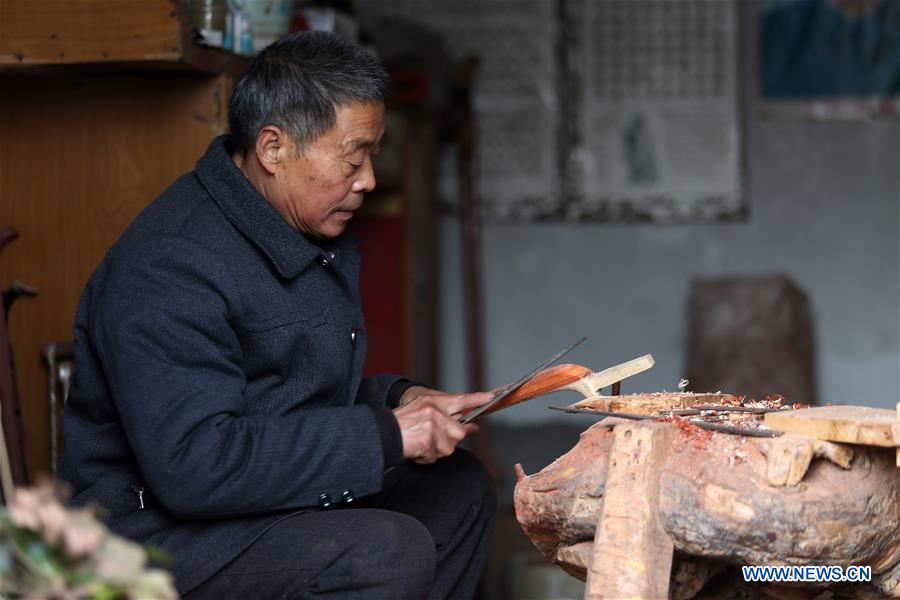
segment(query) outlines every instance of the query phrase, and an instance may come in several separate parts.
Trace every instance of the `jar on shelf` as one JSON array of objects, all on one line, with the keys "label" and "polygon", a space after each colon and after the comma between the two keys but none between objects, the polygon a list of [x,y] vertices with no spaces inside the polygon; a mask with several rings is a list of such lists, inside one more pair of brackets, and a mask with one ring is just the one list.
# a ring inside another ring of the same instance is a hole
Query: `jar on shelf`
[{"label": "jar on shelf", "polygon": [[293,16],[293,0],[255,0],[246,3],[244,9],[249,19],[252,31],[254,53],[259,51],[289,32]]},{"label": "jar on shelf", "polygon": [[227,0],[190,0],[192,25],[202,38],[203,43],[211,46],[222,47],[226,28],[226,20],[228,13]]}]

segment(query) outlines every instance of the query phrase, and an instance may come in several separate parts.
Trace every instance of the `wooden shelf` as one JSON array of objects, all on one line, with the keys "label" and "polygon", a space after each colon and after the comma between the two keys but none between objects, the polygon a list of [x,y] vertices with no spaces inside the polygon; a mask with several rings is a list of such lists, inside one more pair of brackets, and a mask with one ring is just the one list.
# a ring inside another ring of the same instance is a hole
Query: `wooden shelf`
[{"label": "wooden shelf", "polygon": [[250,59],[218,48],[212,48],[194,43],[186,0],[0,0],[0,70],[43,69],[74,65],[118,69],[179,70],[206,73],[226,73],[236,78],[243,70]]}]

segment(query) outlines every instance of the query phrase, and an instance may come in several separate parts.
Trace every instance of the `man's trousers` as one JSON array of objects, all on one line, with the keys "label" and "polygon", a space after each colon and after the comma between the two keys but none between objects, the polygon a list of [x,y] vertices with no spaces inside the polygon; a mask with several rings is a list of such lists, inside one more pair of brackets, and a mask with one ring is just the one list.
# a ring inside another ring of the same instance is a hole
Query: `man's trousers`
[{"label": "man's trousers", "polygon": [[376,600],[471,599],[485,564],[495,518],[494,483],[479,462],[466,451],[458,448],[454,454],[429,466],[406,462],[386,472],[383,492],[328,509],[305,512],[282,519],[220,571],[185,596],[187,600],[234,598],[312,598]]}]

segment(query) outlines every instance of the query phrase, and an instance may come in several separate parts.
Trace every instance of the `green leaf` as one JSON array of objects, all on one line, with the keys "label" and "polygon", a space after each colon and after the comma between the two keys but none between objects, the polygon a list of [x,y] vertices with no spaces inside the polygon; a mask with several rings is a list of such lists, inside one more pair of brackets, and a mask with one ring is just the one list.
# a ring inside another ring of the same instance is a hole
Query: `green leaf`
[{"label": "green leaf", "polygon": [[71,587],[79,587],[87,583],[92,581],[96,578],[96,574],[93,569],[87,568],[81,568],[68,572],[66,578],[67,584]]},{"label": "green leaf", "polygon": [[126,597],[125,590],[121,587],[107,583],[103,583],[92,590],[92,592],[89,596],[90,600],[119,600]]},{"label": "green leaf", "polygon": [[174,562],[172,557],[166,550],[159,546],[147,545],[144,548],[150,561],[151,561],[164,566],[171,566]]}]

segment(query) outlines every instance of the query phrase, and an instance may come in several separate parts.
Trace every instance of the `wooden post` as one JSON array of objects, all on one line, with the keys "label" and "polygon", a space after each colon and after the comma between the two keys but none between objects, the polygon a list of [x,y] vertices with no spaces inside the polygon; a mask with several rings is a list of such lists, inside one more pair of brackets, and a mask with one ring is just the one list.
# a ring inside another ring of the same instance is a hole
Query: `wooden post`
[{"label": "wooden post", "polygon": [[602,510],[595,534],[592,562],[588,571],[585,598],[591,600],[628,598],[653,600],[667,598],[674,547],[672,541],[661,527],[658,516],[659,494],[659,473],[667,450],[674,436],[672,424],[662,423],[635,422],[616,425],[614,432],[614,439],[610,452]]},{"label": "wooden post", "polygon": [[893,425],[893,430],[894,442],[897,446],[896,453],[896,466],[900,468],[900,402],[898,402],[897,407],[897,423]]},{"label": "wooden post", "polygon": [[2,423],[2,407],[0,407],[0,486],[2,486],[2,494],[0,494],[0,505],[8,504],[12,502],[14,487],[11,468]]}]

